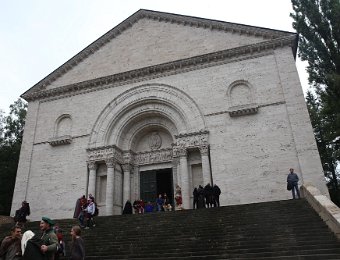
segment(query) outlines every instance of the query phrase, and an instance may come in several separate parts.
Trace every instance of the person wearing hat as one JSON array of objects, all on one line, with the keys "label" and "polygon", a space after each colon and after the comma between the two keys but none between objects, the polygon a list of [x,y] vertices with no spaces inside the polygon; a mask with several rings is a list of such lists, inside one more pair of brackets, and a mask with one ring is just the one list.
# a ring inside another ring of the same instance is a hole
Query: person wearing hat
[{"label": "person wearing hat", "polygon": [[42,217],[42,219],[40,223],[40,230],[43,232],[41,237],[42,243],[41,247],[40,248],[41,252],[45,255],[48,260],[53,260],[55,255],[57,251],[58,241],[58,239],[53,229],[54,223],[54,221],[47,217]]}]

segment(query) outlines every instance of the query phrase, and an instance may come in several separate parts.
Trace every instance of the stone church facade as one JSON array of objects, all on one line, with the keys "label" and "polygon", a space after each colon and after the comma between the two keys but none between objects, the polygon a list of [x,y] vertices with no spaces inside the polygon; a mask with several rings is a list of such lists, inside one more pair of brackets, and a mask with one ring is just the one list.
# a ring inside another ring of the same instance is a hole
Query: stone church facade
[{"label": "stone church facade", "polygon": [[39,219],[43,214],[56,218],[72,218],[76,199],[83,194],[94,194],[100,209],[100,215],[121,214],[125,201],[141,198],[154,201],[158,193],[167,193],[173,201],[174,187],[178,184],[182,189],[184,208],[192,208],[192,192],[194,187],[211,183],[217,184],[222,190],[221,205],[239,204],[288,199],[292,195],[285,189],[288,170],[291,166],[298,172],[301,184],[311,183],[326,194],[327,190],[323,178],[322,170],[295,63],[297,37],[295,33],[146,10],[139,10],[58,68],[22,95],[28,102],[28,110],[12,206],[12,213],[19,207],[22,199],[31,203],[32,219]]}]

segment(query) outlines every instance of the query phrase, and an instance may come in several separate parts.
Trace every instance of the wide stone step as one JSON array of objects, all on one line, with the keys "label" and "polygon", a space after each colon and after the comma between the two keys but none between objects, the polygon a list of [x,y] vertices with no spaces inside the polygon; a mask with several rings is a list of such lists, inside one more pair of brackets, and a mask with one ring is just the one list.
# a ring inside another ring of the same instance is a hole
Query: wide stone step
[{"label": "wide stone step", "polygon": [[[165,259],[184,259],[278,259],[287,260],[300,259],[340,260],[340,244],[338,240],[316,213],[305,200],[292,200],[241,205],[206,209],[153,213],[141,215],[106,216],[96,217],[96,227],[83,231],[82,236],[85,242],[87,259]],[[70,228],[79,222],[75,219],[57,220],[58,225],[64,230],[64,239],[67,244],[67,252],[69,252],[69,243],[71,239],[69,233]],[[39,233],[39,221],[26,224],[27,228]],[[0,232],[5,232],[4,228],[0,226]],[[69,258],[62,256],[62,260]]]}]

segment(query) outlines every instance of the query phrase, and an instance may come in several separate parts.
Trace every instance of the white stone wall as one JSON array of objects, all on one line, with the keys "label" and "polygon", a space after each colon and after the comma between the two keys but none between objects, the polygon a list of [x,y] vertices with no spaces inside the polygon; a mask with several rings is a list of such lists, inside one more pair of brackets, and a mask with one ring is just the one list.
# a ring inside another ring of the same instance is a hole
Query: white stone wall
[{"label": "white stone wall", "polygon": [[[39,219],[43,214],[56,218],[68,218],[72,217],[76,199],[86,192],[87,183],[86,148],[88,147],[90,135],[98,117],[108,104],[118,95],[133,87],[148,83],[166,84],[183,91],[197,104],[203,116],[209,135],[213,181],[222,189],[221,205],[225,205],[287,199],[292,197],[286,189],[286,176],[290,167],[296,168],[303,183],[312,183],[325,193],[327,192],[323,179],[321,166],[295,66],[291,50],[287,47],[271,51],[260,57],[236,61],[216,66],[121,86],[40,103],[36,102],[29,103],[29,107],[14,196],[12,212],[20,206],[21,200],[26,199],[31,203],[32,219]],[[231,118],[228,112],[232,106],[227,90],[235,81],[248,82],[253,95],[253,101],[260,107],[257,114]],[[71,135],[73,139],[71,144],[53,147],[47,141],[53,137],[56,121],[62,114],[69,114],[72,121]],[[81,73],[77,77],[72,80],[79,81],[84,79]],[[135,195],[137,188],[131,186],[131,194]],[[116,184],[121,185],[121,179],[117,177]],[[115,207],[115,212],[118,213],[119,209]]]}]

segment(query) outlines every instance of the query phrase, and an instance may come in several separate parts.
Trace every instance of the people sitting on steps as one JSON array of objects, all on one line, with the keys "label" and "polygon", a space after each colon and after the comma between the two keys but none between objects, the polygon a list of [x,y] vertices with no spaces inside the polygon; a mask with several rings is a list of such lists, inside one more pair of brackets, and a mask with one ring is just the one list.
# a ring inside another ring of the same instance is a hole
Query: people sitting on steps
[{"label": "people sitting on steps", "polygon": [[94,198],[93,197],[89,197],[88,202],[88,204],[85,210],[85,216],[87,221],[85,229],[90,229],[88,228],[95,227],[96,225],[94,220],[95,210],[96,206],[94,200],[93,200]]},{"label": "people sitting on steps", "polygon": [[171,211],[172,209],[172,207],[169,199],[166,193],[164,193],[163,198],[164,202],[163,205],[164,211]]}]

